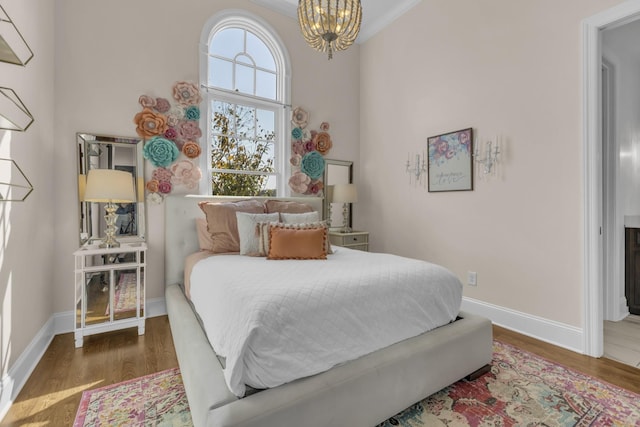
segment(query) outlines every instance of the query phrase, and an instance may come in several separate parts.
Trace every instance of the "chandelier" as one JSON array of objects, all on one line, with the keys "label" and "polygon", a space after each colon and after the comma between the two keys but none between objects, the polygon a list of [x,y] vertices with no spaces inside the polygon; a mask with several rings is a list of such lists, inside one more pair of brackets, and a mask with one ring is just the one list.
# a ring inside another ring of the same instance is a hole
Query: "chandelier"
[{"label": "chandelier", "polygon": [[354,42],[359,32],[362,14],[360,0],[298,0],[298,18],[301,31],[307,43],[313,48],[322,52],[328,52],[328,59],[332,59],[333,52],[345,50]]}]

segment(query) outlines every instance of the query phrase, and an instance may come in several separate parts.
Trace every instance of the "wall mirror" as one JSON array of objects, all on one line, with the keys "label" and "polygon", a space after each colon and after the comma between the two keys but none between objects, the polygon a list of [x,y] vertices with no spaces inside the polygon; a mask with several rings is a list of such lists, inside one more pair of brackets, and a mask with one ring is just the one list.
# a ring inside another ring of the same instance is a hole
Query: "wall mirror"
[{"label": "wall mirror", "polygon": [[78,153],[78,191],[80,227],[80,244],[88,243],[104,238],[106,226],[104,218],[105,210],[105,203],[84,202],[84,190],[86,183],[86,176],[90,169],[113,169],[126,171],[132,173],[138,202],[119,204],[117,212],[118,218],[116,224],[118,241],[125,242],[145,240],[144,172],[143,168],[144,160],[142,153],[143,140],[139,138],[98,135],[83,133],[77,133]]},{"label": "wall mirror", "polygon": [[[342,203],[335,203],[331,202],[332,198],[332,190],[334,185],[339,184],[347,184],[353,182],[353,161],[335,160],[327,159],[325,162],[324,179],[323,180],[325,188],[324,208],[324,217],[327,221],[329,228],[333,230],[342,228],[343,222],[343,207]],[[352,205],[349,203],[349,222],[348,226],[352,228]]]}]

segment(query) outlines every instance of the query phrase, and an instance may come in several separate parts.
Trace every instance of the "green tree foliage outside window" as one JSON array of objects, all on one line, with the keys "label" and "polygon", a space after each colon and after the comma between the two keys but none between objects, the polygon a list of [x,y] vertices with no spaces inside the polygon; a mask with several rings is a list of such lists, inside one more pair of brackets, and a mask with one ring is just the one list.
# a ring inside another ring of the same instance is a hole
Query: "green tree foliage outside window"
[{"label": "green tree foliage outside window", "polygon": [[276,188],[270,189],[266,188],[270,177],[275,171],[274,165],[273,144],[275,133],[264,129],[260,124],[257,117],[255,108],[235,104],[217,103],[216,110],[213,116],[212,128],[213,132],[212,153],[212,195],[258,196],[275,196]]}]

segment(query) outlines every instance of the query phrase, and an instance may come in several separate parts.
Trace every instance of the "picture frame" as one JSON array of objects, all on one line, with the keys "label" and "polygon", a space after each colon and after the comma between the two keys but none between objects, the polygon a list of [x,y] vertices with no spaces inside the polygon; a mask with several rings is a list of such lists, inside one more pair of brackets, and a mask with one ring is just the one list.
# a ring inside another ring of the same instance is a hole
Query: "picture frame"
[{"label": "picture frame", "polygon": [[473,191],[473,128],[467,128],[434,136],[428,138],[428,192],[465,191]]}]

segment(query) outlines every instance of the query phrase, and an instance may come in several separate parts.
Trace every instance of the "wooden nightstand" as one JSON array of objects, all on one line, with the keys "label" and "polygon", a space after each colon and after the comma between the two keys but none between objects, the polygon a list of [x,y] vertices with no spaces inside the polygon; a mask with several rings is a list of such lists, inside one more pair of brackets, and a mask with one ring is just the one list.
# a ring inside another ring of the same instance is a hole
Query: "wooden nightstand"
[{"label": "wooden nightstand", "polygon": [[343,233],[338,231],[330,231],[329,234],[330,243],[333,245],[339,246],[365,251],[369,251],[369,232],[361,231],[355,231]]},{"label": "wooden nightstand", "polygon": [[75,260],[75,347],[82,347],[84,336],[115,330],[137,326],[139,335],[145,333],[145,295],[144,276],[146,265],[146,256],[147,244],[141,243],[123,243],[117,248],[100,248],[96,245],[85,245],[74,252]]}]

